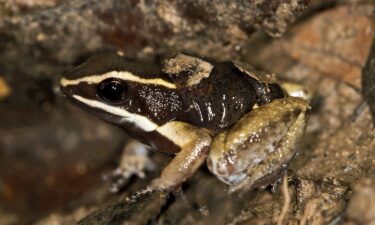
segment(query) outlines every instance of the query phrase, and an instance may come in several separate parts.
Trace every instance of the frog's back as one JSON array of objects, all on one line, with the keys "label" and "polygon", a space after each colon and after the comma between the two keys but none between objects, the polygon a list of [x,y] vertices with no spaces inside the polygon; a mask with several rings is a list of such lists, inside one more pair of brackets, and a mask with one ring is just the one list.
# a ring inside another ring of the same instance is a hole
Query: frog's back
[{"label": "frog's back", "polygon": [[182,98],[183,109],[177,119],[194,125],[199,127],[203,127],[214,131],[223,129],[235,123],[242,115],[251,110],[256,102],[256,95],[254,87],[244,75],[240,71],[236,70],[232,63],[226,63],[222,64],[218,64],[213,67],[209,77],[203,80],[198,84],[192,87],[186,88],[182,91],[181,99]]},{"label": "frog's back", "polygon": [[[223,63],[210,63],[211,67],[209,74],[202,79],[197,84],[183,88],[181,92],[182,108],[176,120],[187,122],[196,126],[212,130],[214,133],[231,126],[254,107],[255,104],[261,105],[267,103],[273,99],[284,97],[284,92],[277,84],[264,82],[251,76],[231,62]],[[185,75],[186,76],[203,76],[196,73]],[[194,68],[194,70],[200,71],[201,69]],[[201,63],[207,63],[203,59]]]}]

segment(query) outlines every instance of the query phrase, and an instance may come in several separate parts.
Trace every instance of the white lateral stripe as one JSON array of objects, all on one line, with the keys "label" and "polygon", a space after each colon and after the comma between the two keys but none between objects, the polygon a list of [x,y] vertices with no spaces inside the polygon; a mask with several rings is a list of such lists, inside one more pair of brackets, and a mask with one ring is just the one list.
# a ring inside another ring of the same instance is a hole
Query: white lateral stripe
[{"label": "white lateral stripe", "polygon": [[140,128],[145,131],[149,132],[153,131],[159,127],[159,126],[151,121],[147,118],[143,116],[136,114],[131,113],[123,109],[108,105],[98,101],[87,99],[77,95],[73,95],[74,98],[83,103],[90,106],[90,107],[97,108],[101,109],[111,114],[119,116],[123,118],[123,120],[133,123]]},{"label": "white lateral stripe", "polygon": [[160,78],[157,78],[147,79],[139,77],[129,72],[125,71],[113,71],[100,75],[93,75],[80,78],[72,80],[69,80],[65,78],[60,79],[60,83],[63,87],[71,85],[76,85],[82,82],[85,82],[89,84],[95,83],[99,83],[104,80],[108,78],[116,78],[124,80],[136,82],[144,84],[150,84],[159,85],[172,89],[176,89],[176,85]]}]

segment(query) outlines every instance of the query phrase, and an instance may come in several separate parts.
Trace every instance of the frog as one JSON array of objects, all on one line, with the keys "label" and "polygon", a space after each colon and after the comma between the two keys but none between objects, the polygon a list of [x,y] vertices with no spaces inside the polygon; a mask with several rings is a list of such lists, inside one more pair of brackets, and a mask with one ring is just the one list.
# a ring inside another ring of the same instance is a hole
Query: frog
[{"label": "frog", "polygon": [[256,69],[250,65],[236,60],[222,62],[180,53],[160,63],[147,63],[131,59],[112,53],[104,53],[92,57],[60,78],[60,89],[64,96],[74,104],[106,121],[123,129],[132,137],[154,149],[174,156],[158,177],[152,180],[147,189],[171,192],[177,189],[205,163],[210,171],[221,181],[228,184],[230,192],[251,190],[269,184],[274,181],[289,162],[298,153],[298,146],[303,136],[308,122],[310,109],[307,91],[303,86],[296,86],[290,91],[272,74]]}]

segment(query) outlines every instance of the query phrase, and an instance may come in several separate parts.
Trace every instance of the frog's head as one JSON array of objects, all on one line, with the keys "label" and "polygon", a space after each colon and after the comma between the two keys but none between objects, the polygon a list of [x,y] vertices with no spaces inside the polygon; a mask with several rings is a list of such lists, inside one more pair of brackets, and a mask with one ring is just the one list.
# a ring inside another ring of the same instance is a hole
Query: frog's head
[{"label": "frog's head", "polygon": [[113,54],[102,54],[93,57],[83,64],[62,77],[60,81],[60,89],[67,98],[84,109],[94,113],[106,121],[122,126],[126,126],[130,123],[145,131],[152,131],[157,128],[158,124],[163,122],[179,104],[179,100],[175,90],[176,88],[174,84],[168,81],[168,78],[160,72],[160,68],[146,64],[134,62]]}]

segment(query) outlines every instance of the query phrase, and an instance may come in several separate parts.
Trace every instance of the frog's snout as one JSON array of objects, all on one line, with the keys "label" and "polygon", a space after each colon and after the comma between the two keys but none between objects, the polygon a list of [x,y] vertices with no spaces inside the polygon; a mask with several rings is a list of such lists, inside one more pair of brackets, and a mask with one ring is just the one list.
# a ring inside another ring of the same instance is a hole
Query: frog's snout
[{"label": "frog's snout", "polygon": [[59,86],[60,90],[64,96],[71,96],[73,95],[73,91],[72,87],[70,87],[66,85],[65,84],[65,80],[67,80],[63,77],[61,77],[59,81]]}]

